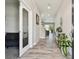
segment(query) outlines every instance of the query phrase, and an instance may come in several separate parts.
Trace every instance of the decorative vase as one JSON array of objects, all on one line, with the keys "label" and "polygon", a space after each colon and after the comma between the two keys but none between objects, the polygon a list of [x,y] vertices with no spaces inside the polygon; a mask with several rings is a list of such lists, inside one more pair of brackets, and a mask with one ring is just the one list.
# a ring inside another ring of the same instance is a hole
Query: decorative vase
[{"label": "decorative vase", "polygon": [[72,56],[72,48],[70,46],[68,49],[69,54]]}]

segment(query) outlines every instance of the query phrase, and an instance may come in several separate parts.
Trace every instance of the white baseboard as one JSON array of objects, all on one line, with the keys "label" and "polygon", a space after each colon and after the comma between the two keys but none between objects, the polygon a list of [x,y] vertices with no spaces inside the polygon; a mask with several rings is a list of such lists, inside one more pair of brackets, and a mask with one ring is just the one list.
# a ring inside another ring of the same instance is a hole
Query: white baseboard
[{"label": "white baseboard", "polygon": [[38,43],[40,39],[38,41],[33,44],[34,47],[37,43],[38,45]]},{"label": "white baseboard", "polygon": [[45,37],[40,37],[40,39],[45,39]]},{"label": "white baseboard", "polygon": [[[20,57],[30,48],[29,43],[27,46],[23,48],[23,50],[19,52],[19,57]],[[21,54],[20,55],[20,53],[21,53]]]}]

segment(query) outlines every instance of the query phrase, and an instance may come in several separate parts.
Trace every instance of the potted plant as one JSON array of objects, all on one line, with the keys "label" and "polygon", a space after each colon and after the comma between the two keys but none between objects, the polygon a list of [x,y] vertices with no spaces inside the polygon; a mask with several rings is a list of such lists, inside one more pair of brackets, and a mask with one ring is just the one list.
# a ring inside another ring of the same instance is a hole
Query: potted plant
[{"label": "potted plant", "polygon": [[60,25],[58,28],[57,26],[56,33],[57,38],[56,41],[58,45],[59,43],[58,39],[59,39],[61,32],[62,34],[62,29]]},{"label": "potted plant", "polygon": [[58,36],[60,36],[61,32],[62,34],[62,29],[63,28],[59,27],[56,29],[57,35]]},{"label": "potted plant", "polygon": [[66,56],[68,55],[68,47],[72,47],[72,43],[69,39],[68,41],[68,37],[65,33],[61,33],[63,34],[60,34],[59,38],[58,42],[59,40],[59,45],[58,43],[60,50],[61,48],[61,52]]},{"label": "potted plant", "polygon": [[55,30],[58,32],[62,32],[62,28],[60,27],[59,27]]}]

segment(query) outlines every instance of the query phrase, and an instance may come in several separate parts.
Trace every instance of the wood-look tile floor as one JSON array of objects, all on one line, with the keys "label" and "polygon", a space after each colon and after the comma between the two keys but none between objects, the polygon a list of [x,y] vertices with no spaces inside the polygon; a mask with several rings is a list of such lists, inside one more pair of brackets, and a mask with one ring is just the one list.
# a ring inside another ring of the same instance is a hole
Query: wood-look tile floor
[{"label": "wood-look tile floor", "polygon": [[69,57],[67,58],[62,55],[54,40],[45,39],[41,39],[36,46],[35,46],[27,51],[23,56],[19,58],[20,57],[16,57],[14,56],[10,58],[11,57],[7,58],[7,57],[4,59],[72,59]]}]

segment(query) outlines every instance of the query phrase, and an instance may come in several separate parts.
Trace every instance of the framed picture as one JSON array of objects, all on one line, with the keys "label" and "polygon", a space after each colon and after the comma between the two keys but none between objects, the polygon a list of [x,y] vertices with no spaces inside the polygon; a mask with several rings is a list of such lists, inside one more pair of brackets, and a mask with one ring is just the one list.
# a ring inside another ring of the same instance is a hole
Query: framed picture
[{"label": "framed picture", "polygon": [[39,25],[39,17],[37,13],[36,16],[36,24]]}]

